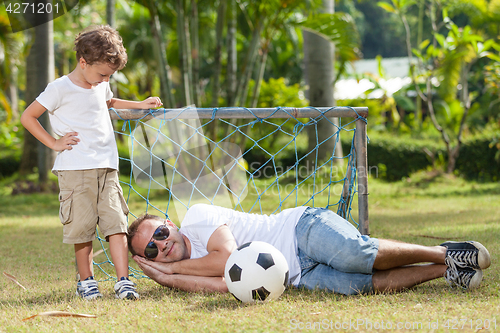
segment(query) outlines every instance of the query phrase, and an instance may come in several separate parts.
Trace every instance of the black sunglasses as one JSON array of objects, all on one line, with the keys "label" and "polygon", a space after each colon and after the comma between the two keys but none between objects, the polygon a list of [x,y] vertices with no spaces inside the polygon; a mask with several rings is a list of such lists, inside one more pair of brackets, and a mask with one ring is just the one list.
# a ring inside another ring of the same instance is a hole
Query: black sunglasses
[{"label": "black sunglasses", "polygon": [[170,233],[170,232],[166,224],[163,224],[158,227],[154,232],[149,243],[147,245],[144,251],[144,253],[145,257],[149,259],[153,259],[157,257],[159,251],[157,245],[153,242],[153,238],[155,240],[164,240],[168,238]]}]

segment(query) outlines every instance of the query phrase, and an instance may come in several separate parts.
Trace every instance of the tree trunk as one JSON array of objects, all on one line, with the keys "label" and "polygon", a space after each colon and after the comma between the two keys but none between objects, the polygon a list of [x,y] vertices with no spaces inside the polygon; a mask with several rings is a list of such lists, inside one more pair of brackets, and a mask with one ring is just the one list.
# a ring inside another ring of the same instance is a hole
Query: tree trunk
[{"label": "tree trunk", "polygon": [[171,78],[166,51],[166,44],[163,37],[161,26],[155,3],[151,0],[147,0],[147,7],[150,13],[151,19],[151,24],[154,41],[153,45],[155,50],[157,60],[159,65],[159,70],[161,97],[165,108],[171,108],[176,107],[175,97],[172,92],[172,84],[170,78]]},{"label": "tree trunk", "polygon": [[453,173],[453,172],[455,168],[457,159],[458,159],[459,153],[460,144],[457,144],[454,148],[449,150],[448,154],[449,154],[448,158],[448,162],[446,170],[446,173],[449,174]]},{"label": "tree trunk", "polygon": [[253,90],[251,105],[252,108],[256,108],[258,104],[258,99],[260,92],[261,84],[264,76],[267,59],[268,51],[268,47],[267,45],[261,49],[261,53],[259,65],[257,73],[257,77],[255,81],[254,92]]},{"label": "tree trunk", "polygon": [[18,69],[16,65],[11,65],[10,74],[11,77],[9,81],[9,85],[7,93],[8,94],[8,98],[10,102],[12,114],[12,119],[15,120],[19,119],[19,111],[18,104],[19,106],[18,95],[18,88],[17,90],[18,82]]},{"label": "tree trunk", "polygon": [[[53,28],[52,13],[45,13],[43,14],[37,14],[36,19],[46,20],[45,15],[49,16],[48,22],[35,26],[34,31],[34,39],[27,61],[27,81],[31,84],[27,84],[26,103],[27,105],[31,104],[36,98],[46,87],[48,83],[54,81],[55,72],[54,63]],[[54,157],[54,152],[50,149],[29,135],[25,135],[24,149],[22,157],[20,174],[25,174],[30,173],[33,169],[35,160],[38,167],[38,173],[40,185],[42,190],[45,188],[48,177],[48,173],[53,163]],[[47,111],[38,120],[43,127],[51,134],[52,134]],[[36,155],[32,150],[36,147]]]},{"label": "tree trunk", "polygon": [[227,47],[227,70],[226,79],[227,91],[226,95],[227,99],[227,106],[235,106],[234,104],[236,97],[236,89],[237,81],[236,79],[237,63],[236,36],[236,1],[229,1],[228,6],[228,14]]},{"label": "tree trunk", "polygon": [[223,34],[224,20],[226,9],[227,0],[220,0],[220,2],[217,14],[216,33],[216,45],[214,53],[214,71],[213,75],[212,98],[212,107],[218,107],[219,105],[220,78],[221,72],[221,58],[222,50]]},{"label": "tree trunk", "polygon": [[115,14],[115,0],[107,0],[106,9],[106,20],[109,26],[113,27],[113,29],[116,25]]},{"label": "tree trunk", "polygon": [[[304,48],[305,76],[306,82],[309,87],[308,93],[308,97],[311,106],[320,107],[329,107],[335,105],[334,95],[333,91],[334,71],[333,60],[334,62],[334,45],[329,41],[325,39],[321,36],[307,31],[303,31],[304,43]],[[318,122],[316,126],[310,126],[307,128],[308,138],[308,151],[317,149],[317,153],[318,161],[324,160],[330,158],[331,152],[335,149],[335,156],[339,157],[343,156],[341,144],[339,139],[337,146],[335,147],[335,136],[327,140],[337,129],[334,125],[338,125],[338,118],[330,118],[331,122],[325,121]],[[334,13],[334,4],[333,0],[323,0],[323,11],[326,13]],[[312,154],[310,156],[313,160],[316,156]]]},{"label": "tree trunk", "polygon": [[197,107],[201,107],[201,97],[199,77],[200,66],[199,55],[200,48],[199,47],[199,27],[198,0],[191,0],[191,12],[192,12],[190,25],[191,29],[191,41],[192,46],[191,50],[192,64],[192,81],[191,85],[193,89],[193,101]]},{"label": "tree trunk", "polygon": [[179,48],[179,53],[181,76],[182,91],[183,101],[182,99],[183,106],[187,106],[192,104],[190,81],[191,73],[191,64],[189,40],[189,31],[186,27],[186,22],[184,4],[184,0],[176,0],[177,24],[177,32]]},{"label": "tree trunk", "polygon": [[[212,88],[212,107],[219,107],[219,98],[221,89],[220,84],[220,77],[222,69],[221,60],[222,49],[223,33],[224,21],[227,5],[227,0],[220,0],[220,2],[217,14],[216,33],[216,45],[214,53],[214,68]],[[218,121],[212,120],[210,123],[208,128],[210,136],[214,142],[217,142]],[[229,73],[229,67],[232,66],[229,52],[232,40],[230,38],[230,28],[228,28],[228,72],[226,77],[228,81],[232,78],[234,78],[235,73]],[[234,95],[228,90],[226,95],[227,101],[229,104],[229,99]]]},{"label": "tree trunk", "polygon": [[[106,7],[106,18],[107,24],[111,27],[115,28],[116,24],[115,15],[115,0],[107,0]],[[110,83],[110,88],[113,93],[114,96],[118,98],[117,94],[118,92],[117,85],[116,85],[114,80],[113,79]]]},{"label": "tree trunk", "polygon": [[256,24],[252,35],[252,39],[249,47],[247,51],[247,55],[245,61],[243,65],[243,73],[241,77],[237,86],[236,97],[235,103],[239,106],[246,106],[246,101],[248,93],[248,87],[251,76],[255,65],[255,61],[257,57],[257,53],[260,46],[261,34],[263,27],[263,19],[261,18]]}]

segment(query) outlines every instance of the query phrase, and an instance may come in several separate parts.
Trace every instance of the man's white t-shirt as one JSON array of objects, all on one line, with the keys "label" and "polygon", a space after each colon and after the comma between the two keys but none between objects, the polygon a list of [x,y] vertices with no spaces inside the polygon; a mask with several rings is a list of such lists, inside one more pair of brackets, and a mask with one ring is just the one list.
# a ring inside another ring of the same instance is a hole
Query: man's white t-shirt
[{"label": "man's white t-shirt", "polygon": [[205,204],[196,204],[189,208],[181,225],[180,232],[188,238],[191,244],[191,259],[199,258],[208,255],[207,246],[208,240],[216,229],[222,225],[227,225],[232,233],[238,246],[251,241],[261,241],[266,242],[272,245],[282,252],[286,259],[289,267],[289,282],[294,285],[298,285],[301,276],[301,272],[299,260],[297,253],[297,242],[295,228],[299,219],[307,207],[301,207],[286,209],[277,214],[270,215],[252,214],[240,212],[231,209]]},{"label": "man's white t-shirt", "polygon": [[118,169],[118,155],[114,132],[108,111],[107,103],[113,96],[108,82],[103,82],[90,89],[86,89],[76,85],[66,76],[62,76],[47,86],[44,92],[39,95],[36,100],[48,110],[50,123],[55,134],[61,137],[70,132],[77,132],[80,140],[76,145],[72,146],[72,150],[65,150],[58,153],[52,170],[79,170],[99,168],[105,168]]}]

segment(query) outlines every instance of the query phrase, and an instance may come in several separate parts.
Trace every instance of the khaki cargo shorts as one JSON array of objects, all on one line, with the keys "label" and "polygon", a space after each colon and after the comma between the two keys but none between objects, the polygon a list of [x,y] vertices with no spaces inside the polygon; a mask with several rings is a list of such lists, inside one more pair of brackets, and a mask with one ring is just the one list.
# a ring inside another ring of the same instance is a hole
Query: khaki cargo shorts
[{"label": "khaki cargo shorts", "polygon": [[101,235],[107,238],[111,235],[127,232],[128,225],[126,216],[129,211],[119,182],[117,170],[104,168],[99,169],[79,170],[67,170],[57,171],[60,191],[59,195],[60,207],[59,215],[63,228],[63,243],[70,244],[79,244],[93,241],[96,237],[96,228],[98,224]]}]

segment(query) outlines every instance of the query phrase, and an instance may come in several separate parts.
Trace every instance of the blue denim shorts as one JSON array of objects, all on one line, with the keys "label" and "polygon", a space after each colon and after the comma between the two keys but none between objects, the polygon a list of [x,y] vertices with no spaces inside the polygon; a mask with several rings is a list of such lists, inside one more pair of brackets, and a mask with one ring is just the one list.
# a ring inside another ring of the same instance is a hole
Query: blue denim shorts
[{"label": "blue denim shorts", "polygon": [[373,292],[372,278],[374,261],[378,251],[379,243],[378,239],[363,235],[350,223],[335,213],[327,209],[310,207],[303,214],[299,220],[296,229],[298,252],[301,268],[301,278],[298,286],[310,289],[316,288],[347,295]]}]

